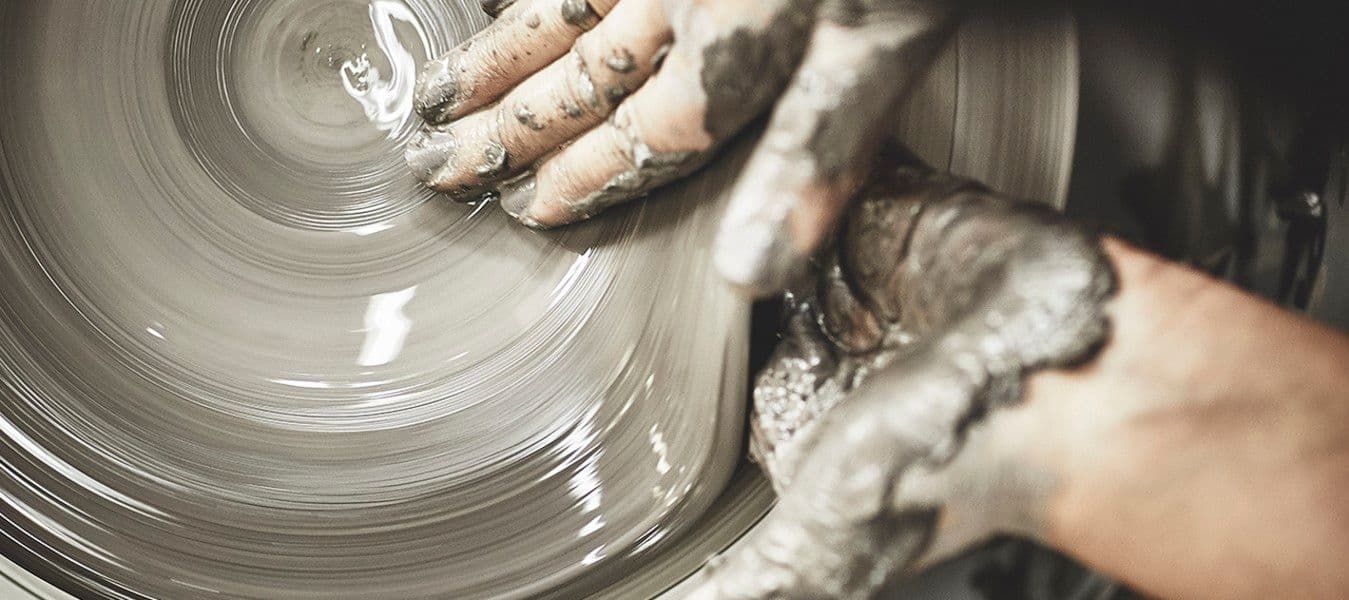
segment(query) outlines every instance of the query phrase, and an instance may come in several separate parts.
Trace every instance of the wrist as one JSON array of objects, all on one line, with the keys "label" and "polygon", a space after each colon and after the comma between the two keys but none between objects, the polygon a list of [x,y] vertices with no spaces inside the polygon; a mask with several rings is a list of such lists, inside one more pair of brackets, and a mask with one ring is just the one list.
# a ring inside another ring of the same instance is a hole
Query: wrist
[{"label": "wrist", "polygon": [[[1109,306],[1113,337],[1093,361],[1079,369],[1040,372],[1028,380],[1026,404],[1047,443],[1031,446],[1056,475],[1056,486],[1046,501],[1045,540],[1149,593],[1169,597],[1267,597],[1296,589],[1313,596],[1318,590],[1287,586],[1326,579],[1318,562],[1349,549],[1327,531],[1348,532],[1330,490],[1345,492],[1349,405],[1342,390],[1349,389],[1349,347],[1344,338],[1210,277],[1109,240],[1105,247],[1119,278],[1119,293]],[[1327,477],[1327,464],[1340,475]]]}]

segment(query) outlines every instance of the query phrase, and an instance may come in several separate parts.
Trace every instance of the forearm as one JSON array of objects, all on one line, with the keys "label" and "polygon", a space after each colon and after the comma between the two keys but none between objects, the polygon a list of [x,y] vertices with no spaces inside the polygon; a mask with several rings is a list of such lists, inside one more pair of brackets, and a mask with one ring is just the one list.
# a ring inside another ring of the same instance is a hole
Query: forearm
[{"label": "forearm", "polygon": [[1120,291],[1110,308],[1114,329],[1112,339],[1095,361],[1077,370],[1043,372],[1030,379],[1027,401],[1065,441],[1048,460],[1061,477],[1050,498],[1044,533],[1049,542],[1149,593],[1167,597],[1342,597],[1349,586],[1349,456],[1349,339],[1222,283],[1111,241],[1106,246],[1120,278]]}]

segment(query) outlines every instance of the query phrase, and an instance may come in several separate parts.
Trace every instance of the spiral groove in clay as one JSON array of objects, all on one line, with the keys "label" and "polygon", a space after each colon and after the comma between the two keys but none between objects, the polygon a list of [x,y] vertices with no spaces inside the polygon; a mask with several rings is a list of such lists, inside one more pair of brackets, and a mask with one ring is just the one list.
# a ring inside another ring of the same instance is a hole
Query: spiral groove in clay
[{"label": "spiral groove in clay", "polygon": [[[668,589],[756,522],[771,500],[763,480],[740,462],[744,403],[745,305],[719,286],[706,256],[736,159],[720,160],[695,178],[583,226],[543,235],[516,226],[492,204],[458,205],[423,190],[402,164],[402,147],[412,131],[410,95],[415,66],[487,24],[476,1],[390,0],[73,0],[0,2],[0,290],[0,593],[16,589],[44,598],[117,598],[317,598],[650,597]],[[1071,22],[1061,19],[1011,25],[978,21],[965,28],[899,118],[901,138],[932,164],[980,178],[1011,194],[1062,200],[1075,116],[1076,61]]]},{"label": "spiral groove in clay", "polygon": [[[743,423],[744,304],[714,285],[704,254],[721,184],[716,173],[671,193],[704,201],[654,201],[586,227],[545,235],[519,228],[492,205],[454,205],[421,188],[402,162],[401,148],[414,129],[410,95],[417,66],[487,23],[477,3],[418,0],[157,0],[141,2],[6,2],[0,14],[0,323],[0,545],[8,558],[74,594],[94,598],[473,598],[663,589],[751,523],[768,499],[751,481],[697,553],[670,548],[719,494],[738,462]],[[645,581],[624,578],[637,560],[656,567]]]}]

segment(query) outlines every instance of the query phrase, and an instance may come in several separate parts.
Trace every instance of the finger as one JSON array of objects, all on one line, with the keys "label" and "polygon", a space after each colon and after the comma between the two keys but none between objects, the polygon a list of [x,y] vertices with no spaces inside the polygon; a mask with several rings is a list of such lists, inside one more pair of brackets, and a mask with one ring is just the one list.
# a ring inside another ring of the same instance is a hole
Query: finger
[{"label": "finger", "polygon": [[501,13],[515,3],[515,0],[480,0],[483,11],[494,18],[499,17]]},{"label": "finger", "polygon": [[676,41],[659,72],[616,109],[611,117],[538,166],[535,184],[521,193],[502,193],[502,207],[522,221],[534,227],[552,227],[585,219],[613,205],[640,196],[699,167],[712,152],[763,110],[786,82],[803,43],[796,29],[805,16],[794,1],[728,0],[724,2],[691,5],[698,11],[699,27],[690,32],[687,24],[676,28]]},{"label": "finger", "polygon": [[520,0],[503,7],[484,2],[484,9],[502,8],[501,16],[485,29],[442,56],[427,63],[419,76],[414,97],[414,110],[431,124],[442,123],[488,104],[531,74],[549,64],[564,54],[579,35],[595,26],[618,0]]},{"label": "finger", "polygon": [[867,173],[871,156],[882,140],[884,120],[913,83],[925,70],[946,34],[949,17],[943,10],[895,8],[884,15],[845,24],[825,19],[817,26],[802,65],[776,108],[770,125],[733,191],[731,203],[722,222],[715,255],[718,268],[730,282],[756,295],[776,292],[792,278],[832,228],[844,206]]},{"label": "finger", "polygon": [[744,544],[711,566],[692,599],[862,598],[868,596],[891,575],[901,572],[923,555],[937,530],[942,507],[940,501],[898,499],[895,493],[909,476],[924,469],[935,449],[943,444],[961,416],[959,390],[951,397],[932,393],[934,381],[929,377],[907,378],[900,384],[869,385],[867,390],[829,410],[812,434],[813,444],[774,510]]},{"label": "finger", "polygon": [[[452,141],[451,145],[412,143],[408,150],[409,165],[440,165],[429,171],[415,170],[431,188],[469,197],[482,191],[483,187],[515,174],[534,163],[541,156],[599,124],[630,92],[639,88],[656,68],[654,62],[661,47],[670,41],[670,27],[658,0],[625,0],[594,29],[580,37],[567,55],[527,79],[494,105],[441,127],[428,127],[420,137],[436,137]],[[434,153],[432,157],[422,156],[427,151]]]}]

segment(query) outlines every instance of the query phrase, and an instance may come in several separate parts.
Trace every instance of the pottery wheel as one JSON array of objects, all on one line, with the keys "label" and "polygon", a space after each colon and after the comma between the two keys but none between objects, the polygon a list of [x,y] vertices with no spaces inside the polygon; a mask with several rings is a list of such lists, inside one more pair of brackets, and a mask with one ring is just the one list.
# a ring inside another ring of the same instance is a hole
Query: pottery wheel
[{"label": "pottery wheel", "polygon": [[[152,0],[136,2],[5,2],[0,13],[0,268],[0,591],[7,598],[330,598],[643,597],[667,590],[744,533],[771,502],[763,482],[742,463],[747,306],[716,284],[706,257],[734,160],[728,158],[691,180],[582,227],[542,235],[516,226],[491,204],[455,205],[420,188],[401,164],[401,147],[414,130],[410,95],[417,66],[486,25],[475,2],[412,0]],[[1070,21],[972,25],[940,63],[902,120],[905,137],[931,160],[1028,195],[1061,198],[1075,114],[1076,60]],[[1008,61],[1023,63],[1035,77],[1012,77]]]}]

